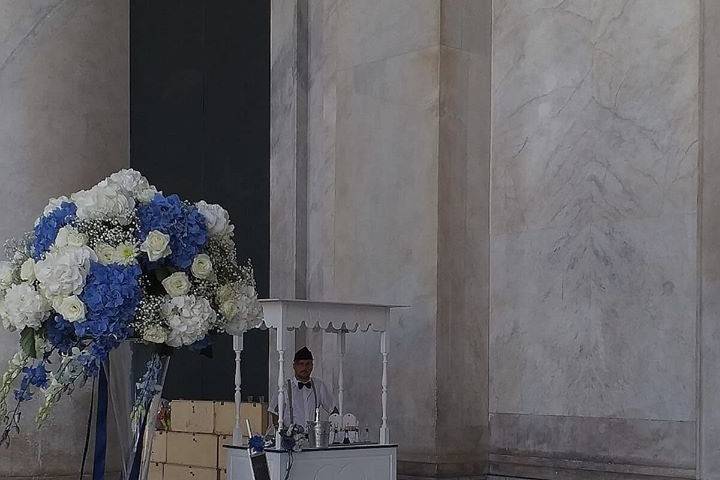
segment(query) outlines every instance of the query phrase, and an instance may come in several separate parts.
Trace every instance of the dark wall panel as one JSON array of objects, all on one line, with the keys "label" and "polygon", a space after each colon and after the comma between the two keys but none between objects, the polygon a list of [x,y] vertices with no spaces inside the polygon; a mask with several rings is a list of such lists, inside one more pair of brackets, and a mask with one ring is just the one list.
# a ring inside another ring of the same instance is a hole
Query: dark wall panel
[{"label": "dark wall panel", "polygon": [[[141,171],[160,189],[194,201],[202,199],[223,205],[229,212],[236,227],[235,238],[239,258],[253,261],[260,297],[268,295],[269,269],[269,3],[265,0],[200,0],[189,2],[162,0],[131,0],[131,125],[131,166]],[[232,399],[234,386],[234,354],[230,336],[216,336],[212,360],[182,350],[172,359],[165,390],[166,398]],[[242,376],[244,396],[267,397],[267,367],[268,341],[266,332],[254,331],[245,335]]]}]

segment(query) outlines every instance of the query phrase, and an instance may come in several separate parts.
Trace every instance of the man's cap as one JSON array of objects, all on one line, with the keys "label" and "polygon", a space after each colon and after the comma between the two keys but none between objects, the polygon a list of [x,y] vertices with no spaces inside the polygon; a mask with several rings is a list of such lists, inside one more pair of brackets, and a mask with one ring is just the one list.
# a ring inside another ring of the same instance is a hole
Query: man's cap
[{"label": "man's cap", "polygon": [[294,361],[309,360],[314,360],[311,351],[306,347],[304,347],[297,351],[294,357]]}]

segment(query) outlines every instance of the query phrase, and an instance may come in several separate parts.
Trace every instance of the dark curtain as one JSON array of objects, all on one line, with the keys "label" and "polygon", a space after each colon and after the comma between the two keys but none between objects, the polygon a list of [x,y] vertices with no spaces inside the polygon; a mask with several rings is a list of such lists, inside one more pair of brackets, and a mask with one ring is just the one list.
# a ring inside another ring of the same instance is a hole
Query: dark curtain
[{"label": "dark curtain", "polygon": [[[260,296],[267,297],[269,276],[269,2],[265,0],[196,0],[192,1],[132,0],[130,4],[130,134],[131,167],[141,171],[159,189],[193,201],[203,199],[211,203],[219,203],[229,211],[234,223],[238,258],[252,260]],[[171,361],[164,396],[171,399],[230,400],[234,398],[234,355],[231,336],[215,336],[214,357],[209,359],[187,351],[179,351]],[[243,362],[243,397],[267,397],[268,387],[267,375],[268,341],[266,332],[254,331],[245,335]]]}]

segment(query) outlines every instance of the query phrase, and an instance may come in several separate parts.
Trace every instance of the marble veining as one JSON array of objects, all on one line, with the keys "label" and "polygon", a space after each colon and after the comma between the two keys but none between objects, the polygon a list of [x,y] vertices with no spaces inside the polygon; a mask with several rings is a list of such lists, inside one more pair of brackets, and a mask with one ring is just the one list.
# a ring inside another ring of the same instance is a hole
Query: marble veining
[{"label": "marble veining", "polygon": [[495,0],[493,16],[493,86],[491,221],[491,411],[498,412],[688,420],[694,419],[695,369],[696,254],[698,122],[698,3],[694,1],[563,1]]},{"label": "marble veining", "polygon": [[439,26],[440,0],[337,0],[338,26],[338,53],[337,60],[339,69],[346,69],[354,66],[405,54],[409,52],[439,45]]}]

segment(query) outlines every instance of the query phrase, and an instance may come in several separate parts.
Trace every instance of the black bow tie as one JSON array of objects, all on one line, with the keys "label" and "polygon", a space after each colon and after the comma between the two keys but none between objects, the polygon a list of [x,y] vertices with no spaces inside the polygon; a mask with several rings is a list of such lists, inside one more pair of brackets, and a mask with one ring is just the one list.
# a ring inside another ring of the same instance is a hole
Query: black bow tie
[{"label": "black bow tie", "polygon": [[309,389],[313,388],[312,387],[312,382],[310,381],[306,383],[305,383],[298,381],[298,387],[301,391],[303,387],[307,387]]}]

